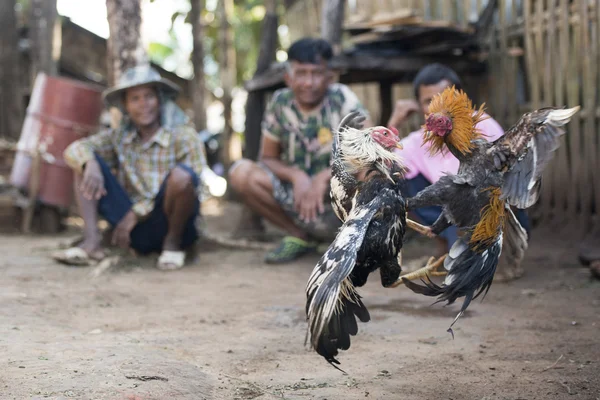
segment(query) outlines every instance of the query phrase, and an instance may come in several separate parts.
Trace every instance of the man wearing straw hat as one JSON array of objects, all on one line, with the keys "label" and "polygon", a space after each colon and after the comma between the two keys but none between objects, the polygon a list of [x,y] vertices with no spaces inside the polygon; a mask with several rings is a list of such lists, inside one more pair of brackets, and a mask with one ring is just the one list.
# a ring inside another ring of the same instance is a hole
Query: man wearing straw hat
[{"label": "man wearing straw hat", "polygon": [[64,152],[65,160],[75,173],[75,191],[80,214],[84,221],[84,238],[80,245],[54,256],[59,261],[73,265],[88,265],[103,258],[105,254],[101,246],[101,235],[97,227],[98,216],[103,217],[113,227],[112,244],[124,248],[131,248],[140,253],[160,252],[157,268],[168,270],[181,268],[184,264],[186,248],[198,238],[195,221],[199,214],[200,204],[197,191],[200,187],[200,176],[205,163],[202,142],[192,127],[186,125],[188,119],[174,101],[180,90],[176,85],[160,76],[158,72],[146,64],[126,70],[117,86],[106,90],[103,96],[106,104],[119,108],[123,116],[117,129],[109,129],[72,143]]}]

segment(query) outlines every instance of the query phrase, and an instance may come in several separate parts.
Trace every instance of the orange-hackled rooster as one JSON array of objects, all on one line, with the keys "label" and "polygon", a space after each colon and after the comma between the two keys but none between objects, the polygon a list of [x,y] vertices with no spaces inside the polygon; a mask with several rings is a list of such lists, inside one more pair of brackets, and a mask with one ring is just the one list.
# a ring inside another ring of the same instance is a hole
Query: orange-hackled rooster
[{"label": "orange-hackled rooster", "polygon": [[527,235],[508,205],[525,208],[534,204],[539,196],[542,172],[559,145],[560,136],[565,133],[562,128],[578,110],[578,106],[570,109],[542,108],[523,115],[519,121],[494,142],[488,142],[475,127],[484,117],[484,104],[477,111],[465,93],[451,86],[433,98],[426,118],[424,143],[430,143],[430,152],[450,151],[461,162],[457,175],[448,174],[413,197],[406,200],[407,210],[433,205],[442,206],[443,212],[430,228],[437,235],[452,224],[465,229],[465,234],[455,242],[444,261],[447,275],[441,287],[428,279],[424,287],[403,278],[406,286],[415,292],[430,296],[438,296],[439,301],[446,301],[450,304],[464,296],[464,302],[449,331],[468,306],[471,300],[490,289],[502,248],[503,236],[510,237],[514,245],[521,248],[522,255],[527,246]]}]

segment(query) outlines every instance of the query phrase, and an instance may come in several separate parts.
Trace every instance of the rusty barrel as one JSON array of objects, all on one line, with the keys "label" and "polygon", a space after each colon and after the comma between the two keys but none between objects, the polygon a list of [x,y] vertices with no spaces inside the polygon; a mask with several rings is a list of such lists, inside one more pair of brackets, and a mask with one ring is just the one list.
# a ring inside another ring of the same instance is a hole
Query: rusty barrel
[{"label": "rusty barrel", "polygon": [[67,208],[71,205],[73,198],[73,172],[64,161],[63,152],[69,144],[96,131],[103,106],[100,87],[67,78],[50,76],[40,73],[36,78],[17,148],[17,152],[11,173],[10,181],[13,186],[27,191],[32,170],[32,160],[38,150],[40,159],[38,201],[44,204]]}]

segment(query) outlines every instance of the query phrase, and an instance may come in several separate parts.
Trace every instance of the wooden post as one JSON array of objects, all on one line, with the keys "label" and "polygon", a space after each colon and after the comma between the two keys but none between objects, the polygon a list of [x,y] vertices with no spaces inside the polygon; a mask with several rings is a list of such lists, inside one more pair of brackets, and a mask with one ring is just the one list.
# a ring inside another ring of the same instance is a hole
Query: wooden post
[{"label": "wooden post", "polygon": [[[261,139],[261,125],[264,112],[266,106],[265,95],[262,91],[253,91],[248,94],[245,113],[246,114],[244,144],[244,157],[253,160],[257,160],[259,155]],[[261,38],[260,49],[257,62],[257,66],[254,76],[254,78],[267,71],[270,65],[275,59],[276,51],[278,40],[277,29],[278,25],[277,4],[277,0],[268,0],[266,3],[267,11],[263,23]]]},{"label": "wooden post", "polygon": [[321,34],[322,38],[328,41],[332,46],[335,54],[339,54],[341,51],[341,41],[342,37],[345,5],[345,0],[323,0],[321,16]]},{"label": "wooden post", "polygon": [[23,101],[21,81],[21,70],[19,53],[18,48],[18,39],[15,8],[16,0],[2,0],[0,3],[0,137],[7,139],[15,140],[19,138],[23,115]]},{"label": "wooden post", "polygon": [[386,126],[392,113],[392,108],[393,104],[392,93],[393,81],[384,80],[379,82],[379,92],[381,109],[380,118],[380,125]]},{"label": "wooden post", "polygon": [[48,75],[52,76],[57,74],[57,61],[59,57],[59,51],[55,53],[54,44],[55,27],[57,18],[56,0],[32,0],[30,12],[31,14],[29,35],[31,42],[31,82],[33,83],[39,72],[43,72]]},{"label": "wooden post", "polygon": [[228,169],[232,162],[231,157],[231,141],[233,133],[232,122],[232,90],[234,86],[236,78],[236,52],[234,44],[233,32],[230,23],[230,19],[234,11],[234,5],[233,0],[219,0],[216,12],[219,23],[219,31],[218,35],[219,49],[219,69],[221,85],[223,91],[222,100],[224,111],[223,115],[224,119],[223,145],[222,158],[225,168]]},{"label": "wooden post", "polygon": [[192,25],[193,44],[192,59],[194,74],[194,78],[192,81],[192,88],[194,121],[196,130],[202,130],[206,129],[207,123],[206,109],[205,104],[206,91],[204,69],[204,48],[203,44],[204,34],[204,27],[202,17],[202,11],[205,6],[205,0],[191,0],[191,9],[190,14]]}]

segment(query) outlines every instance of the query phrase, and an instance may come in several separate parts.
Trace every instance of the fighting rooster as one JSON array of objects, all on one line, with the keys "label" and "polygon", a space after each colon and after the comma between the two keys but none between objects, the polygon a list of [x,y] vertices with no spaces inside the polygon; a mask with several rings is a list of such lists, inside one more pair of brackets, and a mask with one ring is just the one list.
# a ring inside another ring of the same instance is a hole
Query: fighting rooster
[{"label": "fighting rooster", "polygon": [[527,208],[534,204],[539,197],[542,173],[558,146],[560,138],[565,132],[562,128],[578,110],[578,106],[570,109],[544,108],[524,114],[519,121],[494,142],[488,142],[474,126],[485,117],[483,104],[477,111],[466,94],[451,87],[439,94],[432,100],[426,120],[424,144],[430,144],[430,152],[449,151],[461,161],[457,175],[448,174],[413,197],[405,200],[407,211],[424,206],[437,205],[442,207],[443,212],[430,228],[434,234],[438,234],[452,224],[465,229],[465,234],[455,242],[444,261],[447,274],[441,287],[427,279],[424,287],[401,277],[405,285],[415,292],[430,296],[438,296],[438,301],[446,301],[451,304],[460,297],[465,297],[460,310],[449,329],[452,334],[452,326],[465,311],[472,299],[489,290],[495,273],[504,238],[508,238],[518,257],[522,257],[527,246],[527,235],[509,207]]},{"label": "fighting rooster", "polygon": [[[388,287],[399,280],[401,268],[398,262],[398,256],[407,224],[404,199],[399,190],[398,180],[402,178],[404,172],[392,150],[401,146],[397,132],[383,127],[377,127],[360,130],[365,117],[356,112],[346,115],[335,134],[332,149],[332,164],[331,195],[334,211],[343,223],[335,239],[312,271],[306,287],[308,330],[312,347],[331,364],[340,364],[335,358],[339,349],[346,350],[350,347],[350,336],[358,334],[357,318],[364,323],[370,320],[369,313],[356,289],[365,284],[370,273],[379,268],[382,285]],[[427,232],[427,228],[411,222],[407,225],[421,232]]]}]

